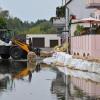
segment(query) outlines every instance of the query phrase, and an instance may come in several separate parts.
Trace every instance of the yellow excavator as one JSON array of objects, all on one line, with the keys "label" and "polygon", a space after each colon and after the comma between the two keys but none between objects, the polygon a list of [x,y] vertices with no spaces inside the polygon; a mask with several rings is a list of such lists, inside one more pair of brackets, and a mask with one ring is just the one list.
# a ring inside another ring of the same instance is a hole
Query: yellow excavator
[{"label": "yellow excavator", "polygon": [[15,35],[10,31],[6,29],[2,29],[1,31],[0,29],[0,55],[2,59],[8,59],[10,57],[14,58],[12,59],[17,59],[26,58],[27,54],[30,50],[30,49],[29,45],[19,39],[20,37],[20,36],[17,38],[15,38]]},{"label": "yellow excavator", "polygon": [[17,40],[12,41],[22,49],[28,53],[30,50],[29,49],[29,45],[28,45]]},{"label": "yellow excavator", "polygon": [[17,59],[26,58],[27,55],[30,50],[30,49],[29,45],[23,42],[18,41],[20,40],[13,39],[12,41],[12,45],[10,49],[11,51],[10,50],[10,55],[13,59]]}]

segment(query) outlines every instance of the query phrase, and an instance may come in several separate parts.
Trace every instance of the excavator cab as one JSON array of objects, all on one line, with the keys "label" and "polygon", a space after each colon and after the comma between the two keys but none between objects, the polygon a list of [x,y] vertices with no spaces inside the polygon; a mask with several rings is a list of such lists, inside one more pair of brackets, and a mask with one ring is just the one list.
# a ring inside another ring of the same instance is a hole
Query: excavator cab
[{"label": "excavator cab", "polygon": [[6,43],[8,43],[12,40],[10,39],[16,34],[10,30],[6,29],[0,29],[0,40],[1,40]]}]

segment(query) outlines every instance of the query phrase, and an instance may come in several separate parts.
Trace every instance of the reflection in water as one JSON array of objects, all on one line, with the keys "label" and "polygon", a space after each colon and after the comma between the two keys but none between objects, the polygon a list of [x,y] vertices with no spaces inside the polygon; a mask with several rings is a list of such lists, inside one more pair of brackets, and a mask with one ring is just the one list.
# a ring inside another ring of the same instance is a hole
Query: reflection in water
[{"label": "reflection in water", "polygon": [[33,72],[29,71],[29,78],[28,79],[30,83],[32,78],[32,73]]},{"label": "reflection in water", "polygon": [[[34,91],[37,91],[39,89],[40,89],[36,94],[38,97],[38,92],[41,90],[41,91],[40,95],[44,91],[46,85],[45,85],[47,81],[44,77],[49,78],[46,76],[48,76],[52,74],[48,71],[46,72],[46,70],[41,70],[44,68],[38,63],[39,64],[34,63],[33,65],[29,66],[30,65],[26,62],[22,61],[4,61],[0,60],[0,95],[3,91],[4,93],[4,94],[9,91],[11,91],[15,89],[20,83],[20,86],[24,88],[24,84],[26,89],[26,85],[27,86],[28,89],[30,87],[29,91],[31,91],[32,88]],[[51,80],[50,87],[49,87],[51,91],[52,94],[56,95],[57,98],[55,99],[54,98],[52,99],[49,98],[45,100],[99,100],[100,100],[100,83],[91,81],[90,80],[86,80],[82,78],[78,78],[71,76],[66,76],[57,70],[53,68],[52,67],[53,73],[54,71],[56,73],[56,77]],[[44,79],[42,84],[40,84],[42,80],[40,79]],[[40,88],[44,86],[44,88],[42,91]],[[46,74],[42,74],[45,72],[47,73]],[[33,96],[36,93],[34,92]],[[17,89],[17,93],[19,93],[18,91]],[[26,83],[27,84],[25,85],[24,83]],[[35,84],[40,83],[37,85]],[[31,94],[32,96],[32,93],[28,93]],[[1,99],[4,100],[6,99]],[[50,81],[49,79],[48,81]],[[35,90],[33,89],[37,89]],[[13,92],[15,92],[14,90]],[[6,100],[8,100],[7,98]],[[27,93],[27,90],[26,91]],[[47,93],[47,90],[46,91]],[[49,73],[49,75],[48,74]]]},{"label": "reflection in water", "polygon": [[100,83],[95,82],[88,80],[78,78],[72,77],[71,80],[74,87],[73,87],[75,91],[71,93],[73,94],[71,95],[80,96],[81,98],[85,96],[87,98],[89,99],[87,100],[95,100],[99,98],[100,100]]},{"label": "reflection in water", "polygon": [[[30,65],[27,61],[27,63],[25,62],[23,62],[27,64],[27,66],[25,67],[19,66],[20,68],[24,68],[22,69],[21,69],[16,73],[13,74],[13,79],[19,79],[24,80],[24,77],[28,76],[28,81],[31,82],[32,77],[32,73],[35,72],[39,72],[41,70],[40,65],[41,64],[38,64],[34,63]],[[19,62],[18,61],[18,63],[19,63]]]},{"label": "reflection in water", "polygon": [[8,88],[8,84],[6,83],[9,83],[10,79],[9,81],[9,77],[5,77],[5,79],[0,80],[0,92],[3,91],[3,90]]},{"label": "reflection in water", "polygon": [[[32,74],[33,72],[39,72],[41,70],[40,64],[35,64],[35,66],[33,66],[33,71],[31,67],[31,70],[29,68],[30,68],[29,66],[26,67],[29,69],[29,72],[28,75],[29,75],[29,82],[31,82],[31,79],[32,79]],[[29,68],[28,67],[29,67]]]},{"label": "reflection in water", "polygon": [[[8,63],[7,66],[3,66],[2,69],[4,71],[0,72],[0,73],[1,74],[4,76],[3,79],[0,78],[0,87],[4,89],[0,89],[0,100],[19,100],[17,99],[22,100],[20,99],[29,100],[45,100],[46,97],[46,100],[53,100],[50,98],[52,98],[50,90],[50,87],[52,80],[46,80],[47,78],[52,79],[55,77],[55,73],[50,71],[51,70],[47,70],[49,69],[44,67],[42,68],[40,64],[34,64],[34,66],[28,66],[27,62],[21,61],[9,61],[5,63]],[[7,75],[10,78],[6,78]],[[0,77],[2,76],[0,75]],[[8,66],[10,67],[7,67]]]},{"label": "reflection in water", "polygon": [[37,72],[39,72],[41,69],[40,64],[37,64],[35,70]]},{"label": "reflection in water", "polygon": [[100,83],[91,81],[90,80],[86,80],[82,78],[77,78],[70,76],[66,76],[66,87],[64,84],[64,75],[60,73],[57,73],[56,79],[52,81],[51,90],[51,92],[57,96],[58,100],[100,100]]},{"label": "reflection in water", "polygon": [[16,79],[19,80],[19,79],[24,81],[25,80],[24,77],[28,76],[28,82],[31,82],[32,77],[32,73],[35,72],[39,72],[41,70],[40,65],[41,64],[35,64],[32,66],[26,66],[28,65],[27,62],[23,61],[11,61],[7,60],[3,61],[5,60],[0,60],[0,91],[4,91],[5,89],[8,90],[8,89],[12,90],[15,86],[14,80]]},{"label": "reflection in water", "polygon": [[0,91],[11,90],[15,87],[14,80],[13,81],[15,74],[16,74],[20,71],[24,69],[25,67],[26,65],[27,67],[27,63],[25,62],[18,62],[12,61],[14,62],[7,60],[0,60]]},{"label": "reflection in water", "polygon": [[52,82],[51,89],[52,94],[56,94],[58,99],[59,100],[65,100],[65,95],[66,91],[65,88],[66,86],[64,82],[64,75],[62,73],[58,72],[57,71],[56,80],[55,78]]}]

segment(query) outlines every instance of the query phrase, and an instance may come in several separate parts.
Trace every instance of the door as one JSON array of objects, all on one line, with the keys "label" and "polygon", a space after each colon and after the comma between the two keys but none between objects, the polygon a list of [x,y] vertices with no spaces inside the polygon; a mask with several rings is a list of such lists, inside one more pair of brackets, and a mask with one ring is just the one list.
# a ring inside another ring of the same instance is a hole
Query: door
[{"label": "door", "polygon": [[51,48],[57,45],[58,45],[58,40],[50,40],[50,46]]},{"label": "door", "polygon": [[43,38],[32,38],[32,46],[38,48],[36,47],[43,48],[45,47],[45,39]]}]

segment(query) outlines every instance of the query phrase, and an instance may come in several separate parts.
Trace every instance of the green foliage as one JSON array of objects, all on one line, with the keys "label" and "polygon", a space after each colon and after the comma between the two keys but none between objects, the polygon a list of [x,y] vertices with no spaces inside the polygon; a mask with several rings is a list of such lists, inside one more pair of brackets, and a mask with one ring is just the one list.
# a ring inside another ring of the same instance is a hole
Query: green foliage
[{"label": "green foliage", "polygon": [[6,28],[7,29],[11,29],[15,31],[16,33],[21,34],[27,34],[31,33],[32,34],[36,33],[37,34],[42,34],[46,33],[44,34],[48,33],[46,34],[52,33],[56,33],[56,30],[53,26],[51,22],[44,19],[42,20],[38,20],[34,23],[35,22],[31,22],[29,23],[28,21],[24,21],[24,22],[20,20],[20,19],[16,17],[12,17],[9,15],[9,11],[7,10],[2,10],[0,7],[0,29]]},{"label": "green foliage", "polygon": [[19,18],[15,17],[11,17],[9,14],[9,11],[7,10],[2,10],[2,8],[0,8],[0,29],[5,29],[3,28],[7,29],[11,29],[15,31],[16,33],[20,33],[24,32],[30,28],[32,28],[34,24],[35,23],[31,22],[30,23],[27,21],[22,22]]},{"label": "green foliage", "polygon": [[0,17],[0,29],[4,29],[8,27],[7,26],[6,19],[2,17]]},{"label": "green foliage", "polygon": [[74,33],[75,36],[82,35],[82,34],[84,31],[84,26],[78,24]]},{"label": "green foliage", "polygon": [[62,7],[57,7],[56,10],[56,16],[59,17],[65,17],[65,6],[60,6]]},{"label": "green foliage", "polygon": [[45,21],[43,22],[42,22],[38,24],[37,23],[34,27],[29,30],[29,33],[32,34],[53,34],[57,32],[55,28],[53,27],[52,23],[48,22],[50,21]]}]

